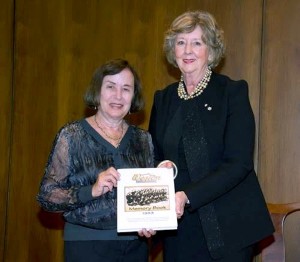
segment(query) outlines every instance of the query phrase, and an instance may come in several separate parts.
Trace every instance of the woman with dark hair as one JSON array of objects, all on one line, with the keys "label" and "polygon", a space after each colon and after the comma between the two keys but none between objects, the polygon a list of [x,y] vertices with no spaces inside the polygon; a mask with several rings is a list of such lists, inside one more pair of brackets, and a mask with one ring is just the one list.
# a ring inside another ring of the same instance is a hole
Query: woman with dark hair
[{"label": "woman with dark hair", "polygon": [[[64,230],[65,252],[65,261],[75,262],[100,261],[148,261],[148,250],[146,238],[140,238],[137,233],[117,234],[117,213],[116,188],[120,175],[116,169],[121,168],[146,168],[153,167],[153,148],[151,138],[149,133],[135,126],[129,125],[123,118],[130,112],[137,112],[143,108],[143,100],[141,92],[141,85],[138,75],[131,65],[126,60],[116,59],[108,62],[98,68],[93,76],[85,97],[85,101],[87,105],[97,109],[96,114],[87,118],[67,124],[58,132],[54,142],[40,187],[38,200],[44,209],[51,212],[62,212],[66,222]],[[155,232],[141,229],[140,234],[148,237]]]},{"label": "woman with dark hair", "polygon": [[[252,260],[253,254],[253,245],[258,241],[271,234],[274,230],[259,183],[254,170],[253,155],[255,136],[255,122],[248,95],[248,86],[245,80],[235,81],[226,76],[216,73],[212,71],[218,64],[224,54],[223,32],[218,26],[213,16],[207,12],[195,11],[185,13],[176,18],[171,25],[165,36],[164,48],[168,61],[180,70],[182,75],[180,81],[172,84],[163,89],[156,92],[150,120],[149,129],[153,140],[156,164],[163,160],[162,166],[177,166],[178,174],[175,180],[176,199],[176,210],[178,221],[178,231],[165,231],[162,235],[164,242],[164,261],[169,262],[193,261],[248,262]],[[165,159],[171,160],[166,163]]]}]

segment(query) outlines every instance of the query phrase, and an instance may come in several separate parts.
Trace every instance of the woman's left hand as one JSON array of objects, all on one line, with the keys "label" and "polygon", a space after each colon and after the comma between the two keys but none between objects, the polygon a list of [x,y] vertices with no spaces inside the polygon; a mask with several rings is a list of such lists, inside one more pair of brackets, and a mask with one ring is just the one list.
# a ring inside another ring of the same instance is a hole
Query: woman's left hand
[{"label": "woman's left hand", "polygon": [[145,228],[141,229],[139,232],[138,230],[138,234],[140,237],[144,237],[149,238],[157,233],[155,232],[157,231],[150,229],[146,229]]}]

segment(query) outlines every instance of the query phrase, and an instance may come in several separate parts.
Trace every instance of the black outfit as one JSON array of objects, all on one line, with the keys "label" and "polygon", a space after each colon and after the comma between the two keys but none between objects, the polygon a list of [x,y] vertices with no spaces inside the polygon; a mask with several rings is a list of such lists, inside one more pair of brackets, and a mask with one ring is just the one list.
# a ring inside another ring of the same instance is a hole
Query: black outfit
[{"label": "black outfit", "polygon": [[106,241],[65,241],[65,262],[118,262],[137,262],[148,261],[148,253],[147,242],[145,238],[144,239],[115,241],[114,240]]},{"label": "black outfit", "polygon": [[[117,213],[116,188],[112,191],[95,198],[91,194],[93,185],[96,181],[98,174],[110,167],[121,168],[144,168],[153,167],[153,147],[151,137],[149,133],[134,126],[129,127],[117,149],[103,138],[84,119],[66,125],[58,132],[52,148],[41,184],[38,196],[38,200],[44,209],[51,212],[62,212],[66,222],[64,231],[65,249],[65,261],[95,261],[94,258],[98,256],[102,261],[147,261],[147,240],[138,238],[137,233],[117,234]],[[109,251],[113,255],[106,260],[102,257]],[[132,246],[140,250],[136,255],[132,254]],[[111,248],[93,248],[98,245],[103,247],[108,246]],[[80,256],[76,255],[80,252]]]},{"label": "black outfit", "polygon": [[164,241],[164,253],[165,261],[247,261],[245,257],[249,257],[252,252],[252,245],[271,234],[274,230],[253,166],[253,151],[255,139],[255,127],[254,118],[248,96],[248,87],[246,81],[234,81],[225,76],[213,73],[207,87],[201,95],[189,100],[183,100],[178,97],[177,92],[178,83],[171,84],[163,90],[156,92],[152,109],[149,128],[153,141],[156,162],[168,159],[174,162],[178,167],[178,175],[175,180],[175,191],[184,191],[190,201],[182,218],[179,222],[177,231],[167,231],[162,234]]}]

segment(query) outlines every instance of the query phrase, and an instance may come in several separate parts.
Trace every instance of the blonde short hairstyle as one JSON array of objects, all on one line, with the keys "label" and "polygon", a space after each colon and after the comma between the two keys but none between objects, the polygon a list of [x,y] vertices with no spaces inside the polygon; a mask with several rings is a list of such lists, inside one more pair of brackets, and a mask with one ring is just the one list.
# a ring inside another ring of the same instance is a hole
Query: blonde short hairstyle
[{"label": "blonde short hairstyle", "polygon": [[164,41],[164,50],[167,59],[169,63],[176,67],[178,67],[175,57],[175,44],[176,36],[181,33],[190,33],[199,25],[203,32],[202,41],[208,46],[209,54],[209,59],[208,64],[211,68],[215,68],[219,63],[225,53],[225,47],[224,40],[223,31],[218,25],[214,17],[210,13],[203,11],[188,11],[177,17],[172,23],[169,29],[166,31]]}]

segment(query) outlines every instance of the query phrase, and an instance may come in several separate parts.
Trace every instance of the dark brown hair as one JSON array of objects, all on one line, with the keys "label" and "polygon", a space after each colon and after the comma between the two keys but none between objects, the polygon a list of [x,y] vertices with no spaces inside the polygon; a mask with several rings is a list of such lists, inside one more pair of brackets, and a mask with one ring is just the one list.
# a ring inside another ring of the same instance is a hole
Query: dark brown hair
[{"label": "dark brown hair", "polygon": [[93,75],[85,95],[84,100],[87,106],[94,108],[98,108],[99,104],[99,96],[101,89],[104,77],[108,75],[114,75],[119,73],[123,70],[127,68],[131,71],[134,77],[134,94],[130,110],[131,113],[137,112],[143,109],[144,105],[144,101],[142,95],[142,88],[139,76],[133,67],[129,63],[129,62],[123,59],[114,59],[107,62],[98,68],[96,70]]}]

